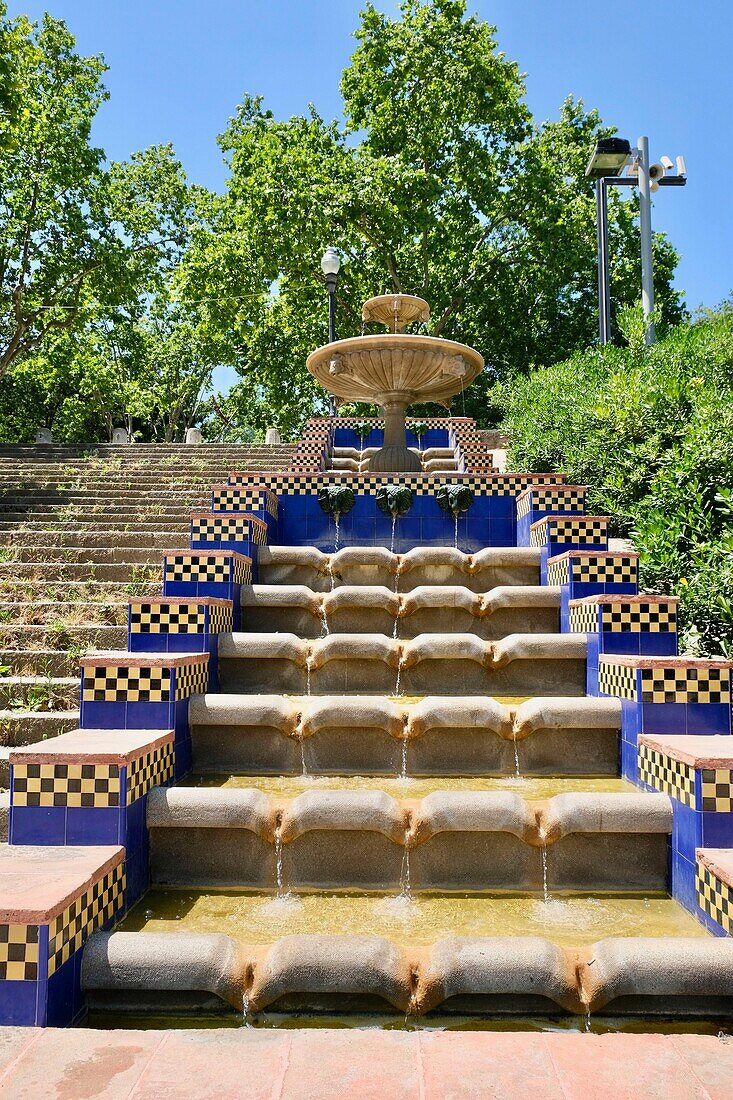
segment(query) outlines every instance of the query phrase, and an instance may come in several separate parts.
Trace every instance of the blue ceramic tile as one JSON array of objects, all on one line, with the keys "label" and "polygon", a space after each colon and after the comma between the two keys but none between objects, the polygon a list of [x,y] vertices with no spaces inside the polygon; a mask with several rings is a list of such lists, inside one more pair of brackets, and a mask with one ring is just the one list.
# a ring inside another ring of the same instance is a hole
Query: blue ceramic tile
[{"label": "blue ceramic tile", "polygon": [[702,827],[702,838],[700,846],[707,848],[733,848],[733,813],[700,812]]},{"label": "blue ceramic tile", "polygon": [[79,808],[71,807],[67,810],[66,843],[70,845],[115,845],[119,843],[121,819],[125,812],[118,808]]},{"label": "blue ceramic tile", "polygon": [[644,733],[663,733],[671,735],[681,735],[687,733],[687,718],[684,704],[666,703],[641,703],[641,728]]},{"label": "blue ceramic tile", "polygon": [[639,635],[640,641],[640,654],[647,656],[673,656],[677,655],[678,649],[678,636],[676,632],[662,633],[644,632]]},{"label": "blue ceramic tile", "polygon": [[629,781],[636,784],[638,783],[638,770],[637,749],[636,744],[622,739],[620,747],[621,771],[622,776]]},{"label": "blue ceramic tile", "polygon": [[678,852],[673,852],[671,864],[671,894],[688,911],[695,914],[698,908],[696,889],[696,869],[694,861],[690,861]]},{"label": "blue ceramic tile", "polygon": [[52,974],[48,980],[47,993],[47,1012],[46,1025],[53,1027],[67,1027],[73,1022],[75,1004],[79,998],[79,994],[76,985],[79,974],[75,956],[82,953],[83,947],[63,963],[61,967]]},{"label": "blue ceramic tile", "polygon": [[727,735],[731,733],[731,709],[727,704],[703,703],[689,703],[685,706],[687,733],[693,735],[705,735],[710,734]]},{"label": "blue ceramic tile", "polygon": [[45,1003],[40,1013],[37,1003],[40,983],[29,981],[13,981],[1,980],[0,985],[0,1026],[45,1026]]},{"label": "blue ceramic tile", "polygon": [[65,845],[66,841],[66,807],[32,807],[10,806],[9,843],[16,845]]},{"label": "blue ceramic tile", "polygon": [[702,846],[702,816],[699,812],[681,804],[677,799],[672,799],[673,816],[672,831],[672,849],[694,863],[696,848]]}]

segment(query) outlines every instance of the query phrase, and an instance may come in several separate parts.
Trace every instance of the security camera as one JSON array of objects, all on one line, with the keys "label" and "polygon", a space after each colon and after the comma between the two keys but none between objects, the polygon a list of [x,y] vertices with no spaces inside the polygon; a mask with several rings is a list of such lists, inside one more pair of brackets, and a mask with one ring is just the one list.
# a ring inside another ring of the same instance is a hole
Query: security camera
[{"label": "security camera", "polygon": [[686,165],[685,161],[684,156],[678,155],[676,159],[677,173],[680,176],[686,176]]},{"label": "security camera", "polygon": [[660,157],[660,161],[663,167],[668,171],[674,167],[673,163],[671,159],[665,155]]}]

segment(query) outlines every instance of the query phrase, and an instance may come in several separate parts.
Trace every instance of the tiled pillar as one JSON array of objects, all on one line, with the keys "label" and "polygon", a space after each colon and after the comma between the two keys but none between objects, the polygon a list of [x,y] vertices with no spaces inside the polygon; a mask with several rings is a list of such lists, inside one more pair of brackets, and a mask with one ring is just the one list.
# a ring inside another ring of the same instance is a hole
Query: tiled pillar
[{"label": "tiled pillar", "polygon": [[164,560],[163,594],[167,597],[214,597],[231,601],[233,629],[238,630],[240,625],[241,587],[251,585],[253,581],[251,557],[227,550],[211,550],[207,551],[173,551],[166,554]]},{"label": "tiled pillar", "polygon": [[109,652],[83,657],[81,661],[81,688],[80,725],[82,729],[98,729],[173,730],[175,734],[175,777],[178,781],[191,767],[191,743],[188,720],[188,708],[191,695],[207,692],[209,653],[194,653],[178,654]]},{"label": "tiled pillar", "polygon": [[564,516],[546,515],[531,526],[529,546],[541,548],[540,576],[542,584],[548,584],[548,561],[569,551],[606,552],[608,548],[608,517],[598,516]]},{"label": "tiled pillar", "polygon": [[190,524],[190,545],[192,550],[229,550],[248,557],[252,563],[253,576],[256,581],[257,547],[266,545],[268,531],[266,522],[254,516],[244,513],[220,513],[192,513]]},{"label": "tiled pillar", "polygon": [[78,729],[37,744],[13,750],[10,757],[11,774],[9,843],[13,845],[123,845],[125,849],[127,880],[125,908],[135,903],[148,886],[148,840],[145,817],[148,791],[154,786],[169,785],[174,775],[174,731],[107,729]]},{"label": "tiled pillar", "polygon": [[257,485],[246,487],[226,484],[214,486],[212,492],[212,513],[248,513],[266,524],[266,542],[272,544],[278,542],[278,497],[265,486]]},{"label": "tiled pillar", "polygon": [[585,513],[586,486],[556,485],[530,486],[519,493],[516,499],[517,533],[517,546],[527,547],[531,546],[530,535],[532,526],[549,515],[566,516],[578,516]]},{"label": "tiled pillar", "polygon": [[569,616],[569,602],[593,595],[636,595],[638,588],[638,552],[623,553],[580,551],[569,551],[547,560],[546,577],[542,583],[561,587],[560,630],[567,633],[570,629]]},{"label": "tiled pillar", "polygon": [[124,851],[119,846],[65,847],[0,845],[0,1025],[68,1027],[83,1015],[84,1005],[81,989],[81,967],[83,948],[92,932],[110,927],[122,909],[125,889]]},{"label": "tiled pillar", "polygon": [[233,605],[231,600],[212,597],[187,598],[165,596],[132,599],[129,604],[128,645],[130,652],[144,651],[177,653],[197,651],[209,653],[209,690],[215,691],[218,687],[218,650],[219,634],[233,631]]},{"label": "tiled pillar", "polygon": [[731,735],[731,673],[733,662],[689,657],[652,657],[600,654],[598,658],[598,677],[599,693],[615,696],[621,700],[622,712],[621,751],[621,772],[624,777],[635,783],[639,782],[637,756],[638,741],[641,734],[705,736],[703,735]]},{"label": "tiled pillar", "polygon": [[585,633],[587,637],[587,694],[594,696],[598,695],[598,658],[600,654],[620,654],[650,656],[677,655],[677,611],[678,599],[674,597],[647,595],[635,596],[597,595],[569,601],[568,608],[568,625],[570,633]]},{"label": "tiled pillar", "polygon": [[[731,879],[722,874],[723,882],[714,883],[715,876],[700,858],[700,850],[730,850],[733,846],[733,740],[729,735],[676,736],[641,734],[638,745],[638,774],[641,785],[670,795],[673,809],[673,825],[671,837],[671,891],[676,899],[716,935],[730,934],[733,910],[728,914],[724,898],[731,885]],[[722,865],[733,870],[732,851],[726,851]],[[730,915],[727,923],[720,918]]]}]

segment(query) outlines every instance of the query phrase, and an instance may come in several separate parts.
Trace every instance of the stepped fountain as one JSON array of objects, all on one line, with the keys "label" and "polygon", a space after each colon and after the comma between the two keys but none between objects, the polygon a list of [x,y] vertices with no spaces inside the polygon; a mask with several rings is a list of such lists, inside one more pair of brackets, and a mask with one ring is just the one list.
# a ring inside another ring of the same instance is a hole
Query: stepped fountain
[{"label": "stepped fountain", "polygon": [[405,472],[422,470],[420,458],[407,447],[405,429],[406,409],[412,404],[419,402],[434,402],[448,409],[451,398],[471,384],[483,369],[484,361],[478,352],[458,342],[405,332],[406,327],[413,322],[428,322],[430,315],[428,303],[421,298],[402,294],[376,296],[363,304],[363,321],[383,323],[390,329],[390,333],[356,337],[336,341],[313,351],[306,361],[307,369],[326,389],[341,401],[362,401],[380,405],[384,413],[384,439],[382,447],[370,458],[369,469],[376,472]]}]

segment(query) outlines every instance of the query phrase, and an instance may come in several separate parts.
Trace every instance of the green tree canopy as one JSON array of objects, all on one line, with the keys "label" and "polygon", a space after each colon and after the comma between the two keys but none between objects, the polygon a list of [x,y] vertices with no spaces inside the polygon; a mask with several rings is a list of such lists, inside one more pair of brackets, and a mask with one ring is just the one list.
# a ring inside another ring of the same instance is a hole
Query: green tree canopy
[{"label": "green tree canopy", "polygon": [[[290,432],[314,409],[325,409],[323,394],[304,371],[306,354],[327,339],[325,294],[317,263],[326,244],[336,244],[344,260],[339,282],[338,335],[359,333],[361,301],[380,291],[403,291],[427,297],[432,307],[431,333],[466,341],[481,351],[490,367],[464,398],[466,411],[483,418],[486,390],[498,376],[564,358],[596,333],[594,193],[583,172],[595,139],[611,133],[595,111],[568,97],[556,120],[536,124],[526,106],[522,74],[498,49],[495,28],[466,13],[465,0],[403,0],[397,20],[379,13],[370,2],[361,14],[356,50],[341,80],[345,125],[324,122],[312,106],[306,115],[278,122],[257,97],[246,96],[220,142],[231,171],[226,192],[214,205],[210,227],[197,234],[179,276],[182,297],[200,304],[204,328],[218,343],[218,356],[236,366],[243,379],[230,401],[244,422],[261,427],[273,422]],[[639,298],[638,242],[634,204],[611,198],[613,300],[621,306]],[[665,237],[655,239],[656,293],[663,320],[678,320],[682,309],[670,283],[677,256]]]}]

